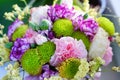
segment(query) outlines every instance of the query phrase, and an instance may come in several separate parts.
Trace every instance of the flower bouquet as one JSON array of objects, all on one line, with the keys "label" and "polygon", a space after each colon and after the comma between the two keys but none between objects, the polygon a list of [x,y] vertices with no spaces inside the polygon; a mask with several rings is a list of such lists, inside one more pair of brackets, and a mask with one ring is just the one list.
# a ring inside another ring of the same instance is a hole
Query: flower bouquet
[{"label": "flower bouquet", "polygon": [[[13,11],[8,13],[6,11],[5,16],[5,18],[14,22],[8,27],[8,31],[7,35],[3,34],[1,39],[0,37],[0,65],[2,65],[6,62],[10,61],[14,61],[15,65],[9,64],[7,68],[6,68],[8,72],[5,77],[4,76],[2,80],[53,80],[86,80],[90,79],[97,80],[100,76],[101,66],[105,66],[109,64],[112,60],[113,53],[110,44],[113,40],[119,43],[119,37],[117,33],[115,33],[115,29],[114,25],[110,20],[105,17],[100,16],[99,14],[89,7],[89,2],[88,0],[84,0],[83,4],[83,8],[79,8],[77,5],[73,4],[73,0],[57,0],[50,6],[48,5],[36,7],[31,7],[30,5],[26,5],[25,9],[21,9],[18,5],[13,5],[14,10]],[[28,73],[29,75],[24,78],[23,79],[20,75],[20,71],[21,69]],[[5,26],[1,25],[1,32],[4,27]]]}]

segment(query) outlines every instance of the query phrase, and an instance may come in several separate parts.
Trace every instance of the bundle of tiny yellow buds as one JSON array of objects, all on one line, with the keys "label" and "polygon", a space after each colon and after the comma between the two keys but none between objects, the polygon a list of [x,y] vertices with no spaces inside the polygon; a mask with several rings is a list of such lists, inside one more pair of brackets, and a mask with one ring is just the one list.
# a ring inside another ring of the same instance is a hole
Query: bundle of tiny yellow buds
[{"label": "bundle of tiny yellow buds", "polygon": [[114,66],[113,68],[112,66],[112,70],[118,72],[120,72],[120,66],[118,67]]},{"label": "bundle of tiny yellow buds", "polygon": [[11,12],[5,12],[4,16],[7,20],[14,21],[14,19],[18,18],[18,19],[22,20],[25,16],[26,15],[30,13],[29,8],[27,5],[23,10],[16,4],[14,6],[13,4],[13,9],[15,9]]}]

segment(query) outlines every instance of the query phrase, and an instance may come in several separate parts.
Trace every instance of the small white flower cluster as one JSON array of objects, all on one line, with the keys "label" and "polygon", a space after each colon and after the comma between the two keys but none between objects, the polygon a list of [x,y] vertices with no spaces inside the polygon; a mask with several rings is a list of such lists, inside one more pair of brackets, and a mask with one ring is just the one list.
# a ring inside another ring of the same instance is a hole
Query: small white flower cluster
[{"label": "small white flower cluster", "polygon": [[120,72],[120,66],[118,67],[114,66],[113,68],[112,66],[112,70],[118,72]]},{"label": "small white flower cluster", "polygon": [[96,57],[98,58],[94,58],[94,60],[89,62],[90,67],[90,71],[92,72],[89,73],[91,77],[95,77],[94,76],[97,71],[98,69],[99,71],[99,67],[104,64],[105,64],[105,61],[100,57]]},{"label": "small white flower cluster", "polygon": [[95,8],[90,8],[89,0],[84,0],[83,4],[83,8],[84,12],[88,13],[91,17],[96,18],[96,17],[98,14]]},{"label": "small white flower cluster", "polygon": [[0,66],[3,65],[4,62],[9,61],[9,51],[6,47],[5,49],[5,46],[4,46],[7,41],[8,43],[8,37],[4,34],[2,38],[0,38]]},{"label": "small white flower cluster", "polygon": [[120,45],[120,34],[119,33],[115,33],[115,40],[117,43],[119,47]]},{"label": "small white flower cluster", "polygon": [[2,78],[2,80],[22,80],[22,77],[20,76],[19,69],[19,63],[17,61],[14,65],[10,64],[5,68],[7,71],[7,75]]},{"label": "small white flower cluster", "polygon": [[0,35],[3,35],[3,32],[4,26],[0,24]]},{"label": "small white flower cluster", "polygon": [[30,11],[29,6],[27,6],[23,9],[21,9],[16,3],[14,6],[13,4],[13,9],[15,9],[11,12],[5,12],[4,16],[7,20],[14,21],[14,19],[18,18],[20,20],[24,19],[26,15],[30,13]]},{"label": "small white flower cluster", "polygon": [[89,64],[86,59],[82,59],[80,60],[81,64],[79,67],[79,69],[75,76],[73,77],[77,80],[79,80],[81,77],[81,79],[85,77],[89,70]]},{"label": "small white flower cluster", "polygon": [[[51,76],[50,78],[46,78],[43,80],[63,80],[63,79],[62,77],[58,76]],[[66,79],[64,79],[64,80],[68,80]]]}]

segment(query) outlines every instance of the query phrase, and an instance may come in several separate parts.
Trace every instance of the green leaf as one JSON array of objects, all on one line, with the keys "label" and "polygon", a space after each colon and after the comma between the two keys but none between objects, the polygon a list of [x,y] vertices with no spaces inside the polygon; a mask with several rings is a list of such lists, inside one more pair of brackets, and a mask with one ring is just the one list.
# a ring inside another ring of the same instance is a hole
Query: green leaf
[{"label": "green leaf", "polygon": [[32,22],[29,22],[29,26],[34,30],[39,30],[39,25],[36,24]]},{"label": "green leaf", "polygon": [[0,61],[2,61],[2,57],[0,57]]},{"label": "green leaf", "polygon": [[28,15],[25,15],[23,20],[22,21],[26,24],[30,23],[28,22],[30,17],[30,14],[26,14]]},{"label": "green leaf", "polygon": [[85,20],[86,19],[88,18],[88,14],[87,13],[83,16]]},{"label": "green leaf", "polygon": [[34,44],[30,44],[31,48],[36,48],[36,44],[32,43]]},{"label": "green leaf", "polygon": [[41,31],[42,30],[48,30],[49,26],[49,21],[44,19],[44,21],[43,19],[39,27]]},{"label": "green leaf", "polygon": [[61,2],[61,0],[57,0],[56,4],[60,4]]},{"label": "green leaf", "polygon": [[5,47],[9,49],[11,49],[13,45],[13,42],[9,42],[5,44]]}]

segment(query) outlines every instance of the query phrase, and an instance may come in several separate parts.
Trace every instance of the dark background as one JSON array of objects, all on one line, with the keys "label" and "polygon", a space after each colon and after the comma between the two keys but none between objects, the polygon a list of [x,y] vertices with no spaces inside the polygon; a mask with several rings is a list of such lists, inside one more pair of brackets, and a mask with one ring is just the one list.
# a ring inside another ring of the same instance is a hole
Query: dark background
[{"label": "dark background", "polygon": [[[4,33],[7,32],[7,28],[12,22],[7,20],[6,21],[4,17],[3,17],[5,12],[11,12],[13,10],[12,7],[13,4],[18,4],[19,6],[24,8],[25,6],[25,4],[20,0],[0,0],[0,24],[4,25],[5,26]],[[53,0],[36,0],[36,1],[33,6],[45,5],[46,4],[51,5],[53,2]],[[28,4],[31,0],[26,0]]]}]

